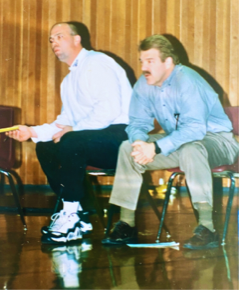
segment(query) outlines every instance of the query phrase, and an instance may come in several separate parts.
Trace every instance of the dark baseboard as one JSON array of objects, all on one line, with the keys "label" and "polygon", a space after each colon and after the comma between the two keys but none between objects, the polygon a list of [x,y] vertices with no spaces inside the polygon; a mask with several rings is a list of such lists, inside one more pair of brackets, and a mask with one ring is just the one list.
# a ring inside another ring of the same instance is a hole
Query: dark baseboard
[{"label": "dark baseboard", "polygon": [[[23,192],[27,194],[29,193],[36,192],[41,192],[54,195],[49,185],[36,185],[26,184],[28,185],[23,185]],[[92,186],[94,190],[111,191],[113,187],[113,185],[94,185]],[[187,191],[186,187],[185,186],[181,186],[180,189],[180,193],[186,193]],[[11,191],[10,186],[8,185],[4,185],[4,191],[8,192]],[[229,187],[223,187],[223,193],[226,194],[229,192]],[[156,185],[149,185],[148,189],[153,189],[158,186]],[[239,187],[235,187],[235,193],[236,195],[239,191]]]}]

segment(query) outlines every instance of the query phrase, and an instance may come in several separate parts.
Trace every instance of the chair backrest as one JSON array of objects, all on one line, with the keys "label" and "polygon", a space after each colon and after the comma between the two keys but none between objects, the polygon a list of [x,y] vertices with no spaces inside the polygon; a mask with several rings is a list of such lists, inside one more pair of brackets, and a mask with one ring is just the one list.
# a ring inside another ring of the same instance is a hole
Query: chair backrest
[{"label": "chair backrest", "polygon": [[226,107],[224,108],[225,112],[228,116],[232,123],[233,128],[233,132],[235,135],[239,135],[239,107],[237,106],[233,107]]},{"label": "chair backrest", "polygon": [[[228,116],[232,123],[233,129],[233,134],[239,136],[239,107],[237,106],[233,107],[226,107],[224,108],[225,112]],[[237,160],[234,164],[231,165],[227,165],[225,170],[229,170],[233,171],[237,173],[239,173],[239,156]]]},{"label": "chair backrest", "polygon": [[[6,169],[10,169],[14,166],[15,160],[14,140],[6,136],[5,133],[1,133],[0,136],[0,167]],[[10,127],[14,125],[14,108],[12,107],[4,106],[0,106],[0,128]]]}]

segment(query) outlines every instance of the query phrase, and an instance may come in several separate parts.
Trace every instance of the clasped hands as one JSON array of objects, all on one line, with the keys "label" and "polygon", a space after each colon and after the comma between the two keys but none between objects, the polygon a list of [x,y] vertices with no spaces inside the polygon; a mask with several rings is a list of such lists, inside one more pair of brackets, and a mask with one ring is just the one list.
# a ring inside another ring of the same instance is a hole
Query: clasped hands
[{"label": "clasped hands", "polygon": [[155,149],[155,144],[153,143],[149,143],[142,141],[138,140],[140,141],[135,141],[135,142],[131,144],[133,148],[131,155],[134,159],[135,162],[142,165],[146,165],[148,163],[153,162],[153,159],[156,154]]}]

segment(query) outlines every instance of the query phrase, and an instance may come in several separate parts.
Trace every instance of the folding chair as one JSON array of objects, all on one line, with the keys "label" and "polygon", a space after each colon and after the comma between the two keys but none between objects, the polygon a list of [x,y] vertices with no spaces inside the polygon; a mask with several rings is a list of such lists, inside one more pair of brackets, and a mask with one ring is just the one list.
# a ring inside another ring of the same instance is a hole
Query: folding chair
[{"label": "folding chair", "polygon": [[[8,138],[4,133],[0,133],[0,174],[7,177],[10,185],[11,190],[21,218],[22,222],[24,226],[24,230],[27,230],[26,222],[25,221],[23,212],[22,207],[21,207],[19,198],[14,181],[13,176],[17,174],[11,169],[14,167],[15,161],[15,155],[14,140],[10,138]],[[12,107],[4,106],[0,106],[0,128],[10,127],[14,125],[14,110],[16,110]]]},{"label": "folding chair", "polygon": [[[214,168],[212,171],[213,176],[219,178],[230,178],[230,184],[229,193],[226,211],[224,226],[221,245],[225,245],[225,241],[229,222],[231,210],[235,189],[235,173],[239,173],[239,157],[236,162],[232,165],[225,165]],[[168,169],[169,172],[172,172],[171,176],[169,177],[167,189],[163,206],[161,219],[157,236],[156,242],[159,242],[165,217],[170,196],[172,187],[175,179],[178,175],[184,175],[184,172],[177,168]],[[233,131],[234,135],[239,135],[239,107],[226,107],[225,111],[232,123],[233,127]]]},{"label": "folding chair", "polygon": [[[149,203],[153,210],[159,221],[161,220],[161,215],[158,209],[153,197],[151,195],[148,190],[148,186],[145,185],[143,182],[141,192],[145,195],[148,200]],[[108,219],[106,229],[104,226],[105,232],[105,236],[107,237],[110,231],[111,226],[112,224],[113,216],[115,212],[115,208],[119,207],[117,206],[112,204],[111,203],[107,212]],[[164,230],[165,228],[167,238],[170,238],[171,236],[169,231],[165,224],[164,226],[163,224]],[[98,170],[100,170],[99,168]]]},{"label": "folding chair", "polygon": [[[115,174],[115,169],[103,169],[90,166],[87,166],[86,171],[86,184],[88,192],[93,196],[94,201],[94,205],[101,222],[106,233],[108,226],[107,227],[105,226],[104,215],[104,210],[100,205],[98,201],[97,195],[93,188],[93,185],[91,181],[91,177],[96,177],[95,180],[98,182],[97,177],[97,176],[114,176]],[[100,185],[98,184],[97,185],[98,190],[100,187]],[[108,214],[111,214],[111,211],[108,211]],[[109,217],[108,220],[109,222]]]},{"label": "folding chair", "polygon": [[[107,218],[108,216],[107,222],[107,226],[105,226],[104,216],[103,214],[103,210],[98,202],[97,193],[94,193],[94,192],[90,179],[87,179],[87,186],[89,193],[90,191],[94,198],[94,205],[96,209],[98,215],[104,228],[105,235],[107,236],[109,232],[112,222],[115,211],[116,206],[112,204],[110,205],[108,210],[107,211]],[[114,176],[115,174],[115,169],[104,169],[88,166],[86,169],[86,174],[89,176]],[[161,216],[153,199],[146,188],[142,191],[145,193],[148,200],[151,206],[159,220],[161,219]],[[169,232],[166,226],[164,226],[165,230],[167,234],[167,237],[171,237],[170,236]]]}]

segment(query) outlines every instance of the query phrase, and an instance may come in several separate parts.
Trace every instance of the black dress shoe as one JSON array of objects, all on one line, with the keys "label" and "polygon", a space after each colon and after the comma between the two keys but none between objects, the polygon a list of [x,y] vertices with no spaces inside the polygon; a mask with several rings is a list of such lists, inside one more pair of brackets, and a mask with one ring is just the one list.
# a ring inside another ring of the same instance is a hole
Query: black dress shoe
[{"label": "black dress shoe", "polygon": [[195,229],[194,234],[195,235],[184,243],[183,248],[186,248],[194,250],[198,250],[209,249],[219,247],[219,237],[217,233],[216,232],[212,232],[207,228],[202,225],[200,225]]},{"label": "black dress shoe", "polygon": [[102,240],[102,244],[107,245],[124,245],[128,243],[133,243],[137,242],[137,231],[136,227],[132,227],[127,224],[127,223],[120,221],[116,223],[111,234],[106,238]]}]

